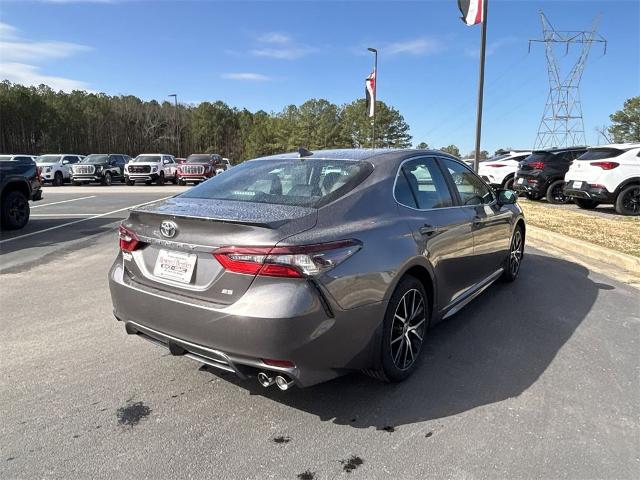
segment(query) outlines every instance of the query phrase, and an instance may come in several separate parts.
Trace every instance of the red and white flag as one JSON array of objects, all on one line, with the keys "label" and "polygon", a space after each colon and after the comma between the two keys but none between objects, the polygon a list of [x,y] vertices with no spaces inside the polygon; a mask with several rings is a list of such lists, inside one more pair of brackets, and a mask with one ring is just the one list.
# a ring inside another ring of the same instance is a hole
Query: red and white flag
[{"label": "red and white flag", "polygon": [[458,0],[458,5],[462,15],[461,19],[469,26],[481,23],[484,21],[484,0]]},{"label": "red and white flag", "polygon": [[367,113],[369,117],[373,117],[375,110],[376,86],[376,72],[375,70],[366,78],[365,83],[366,107]]}]

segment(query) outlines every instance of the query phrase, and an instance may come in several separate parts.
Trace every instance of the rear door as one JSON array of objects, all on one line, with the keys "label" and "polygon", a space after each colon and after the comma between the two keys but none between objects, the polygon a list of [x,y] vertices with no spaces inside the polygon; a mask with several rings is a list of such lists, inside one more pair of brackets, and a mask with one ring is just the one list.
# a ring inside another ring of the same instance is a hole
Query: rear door
[{"label": "rear door", "polygon": [[400,214],[406,218],[417,245],[417,252],[425,257],[432,266],[437,284],[437,303],[441,310],[453,303],[468,289],[472,282],[468,274],[468,261],[473,257],[473,220],[475,213],[466,209],[459,208],[442,171],[433,157],[421,157],[405,161],[401,166],[397,174],[394,190],[394,195],[399,206]]},{"label": "rear door", "polygon": [[498,206],[494,195],[489,186],[465,165],[448,158],[438,158],[448,179],[455,190],[460,206],[472,219],[472,227],[474,242],[473,260],[469,262],[468,276],[473,279],[473,284],[481,282],[501,268],[507,256],[510,244],[511,222],[512,212],[505,206]]}]

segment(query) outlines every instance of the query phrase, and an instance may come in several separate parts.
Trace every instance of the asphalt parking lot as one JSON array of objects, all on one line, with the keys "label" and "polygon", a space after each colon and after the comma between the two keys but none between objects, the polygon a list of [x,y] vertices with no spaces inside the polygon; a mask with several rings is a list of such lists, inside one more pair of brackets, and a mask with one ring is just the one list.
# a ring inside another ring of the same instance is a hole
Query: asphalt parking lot
[{"label": "asphalt parking lot", "polygon": [[284,392],[201,368],[198,364],[125,334],[123,326],[113,319],[106,277],[117,250],[116,226],[129,207],[175,194],[181,187],[47,187],[26,230],[1,237],[0,297],[2,361],[0,365],[0,478],[137,478],[292,479],[381,478],[638,478],[640,474],[640,379],[640,296],[637,290],[571,262],[528,248],[519,280],[513,285],[497,284],[454,317],[431,330],[418,372],[403,384],[385,385],[357,373],[309,389]]}]

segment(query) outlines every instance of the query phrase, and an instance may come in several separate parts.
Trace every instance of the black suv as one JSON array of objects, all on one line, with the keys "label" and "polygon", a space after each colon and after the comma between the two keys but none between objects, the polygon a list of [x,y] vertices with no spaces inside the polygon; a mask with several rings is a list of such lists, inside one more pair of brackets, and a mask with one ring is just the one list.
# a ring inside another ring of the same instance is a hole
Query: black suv
[{"label": "black suv", "polygon": [[72,166],[71,179],[73,185],[79,185],[85,183],[98,182],[104,185],[110,185],[114,181],[125,182],[124,167],[132,157],[121,154],[91,154],[86,157],[80,162]]},{"label": "black suv", "polygon": [[564,177],[573,161],[587,151],[587,147],[581,146],[577,147],[561,148],[534,151],[519,164],[512,188],[519,193],[524,193],[530,200],[538,200],[545,196],[549,203],[560,204],[569,202],[570,198],[564,195]]},{"label": "black suv", "polygon": [[41,184],[39,178],[38,168],[32,158],[26,155],[0,155],[0,222],[2,229],[11,230],[21,229],[27,224],[30,214],[29,200],[37,201],[42,198]]}]

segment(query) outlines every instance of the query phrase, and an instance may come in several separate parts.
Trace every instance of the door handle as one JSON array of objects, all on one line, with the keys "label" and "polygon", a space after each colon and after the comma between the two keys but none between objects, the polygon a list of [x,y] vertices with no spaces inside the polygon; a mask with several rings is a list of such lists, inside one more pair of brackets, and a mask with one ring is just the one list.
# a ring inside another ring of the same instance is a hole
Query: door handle
[{"label": "door handle", "polygon": [[439,233],[445,230],[445,229],[446,228],[433,226],[428,224],[425,224],[419,228],[419,231],[421,235],[426,236],[431,236],[437,233]]}]

